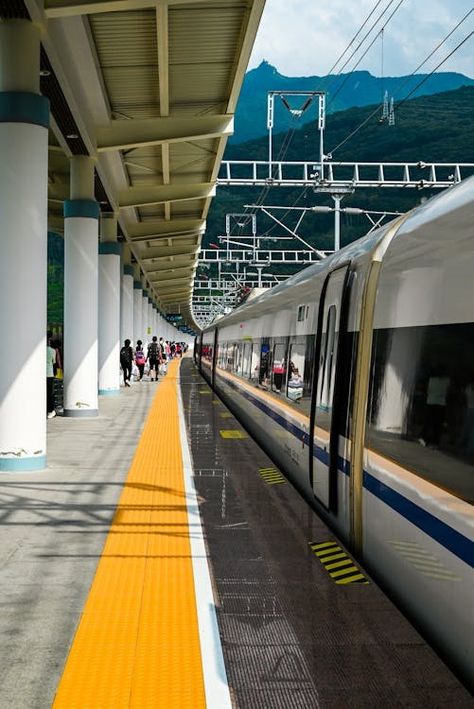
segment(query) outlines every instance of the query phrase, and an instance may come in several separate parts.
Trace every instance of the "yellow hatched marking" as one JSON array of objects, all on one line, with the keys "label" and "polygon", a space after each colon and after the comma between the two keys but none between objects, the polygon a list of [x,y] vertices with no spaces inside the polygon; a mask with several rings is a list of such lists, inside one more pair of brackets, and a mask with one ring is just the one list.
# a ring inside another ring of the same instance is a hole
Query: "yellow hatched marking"
[{"label": "yellow hatched marking", "polygon": [[360,571],[353,564],[352,565],[346,568],[341,569],[330,573],[331,578],[337,578],[345,575],[349,572],[354,572],[358,573]]},{"label": "yellow hatched marking", "polygon": [[368,584],[369,583],[365,577],[360,571],[346,552],[334,541],[328,541],[319,543],[309,543],[310,547],[335,583],[340,584],[344,584],[356,582]]},{"label": "yellow hatched marking", "polygon": [[313,544],[310,545],[313,550],[317,549],[321,549],[329,547],[333,547],[338,546],[336,542],[325,542],[321,543]]},{"label": "yellow hatched marking", "polygon": [[348,558],[345,552],[341,551],[341,552],[324,556],[323,556],[319,553],[316,554],[323,565],[324,565],[329,561],[335,561],[335,560],[344,558],[344,559]]},{"label": "yellow hatched marking", "polygon": [[199,393],[202,395],[211,395],[211,391],[209,390],[199,390]]},{"label": "yellow hatched marking", "polygon": [[351,576],[347,578],[339,579],[335,581],[336,584],[343,585],[351,583],[360,581],[363,584],[369,584],[369,582],[362,573],[358,573],[353,576]]},{"label": "yellow hatched marking", "polygon": [[346,559],[337,562],[326,564],[327,563],[324,564],[326,569],[326,570],[331,571],[330,570],[343,567],[347,567],[352,565],[352,560],[348,558],[344,558]]},{"label": "yellow hatched marking", "polygon": [[336,545],[334,545],[334,546],[319,550],[315,550],[315,554],[319,557],[321,558],[330,554],[343,551],[340,546]]},{"label": "yellow hatched marking", "polygon": [[222,418],[232,418],[233,416],[233,414],[229,412],[223,412],[219,414]]},{"label": "yellow hatched marking", "polygon": [[222,438],[227,439],[244,439],[248,437],[247,434],[242,431],[238,430],[220,430],[220,434]]},{"label": "yellow hatched marking", "polygon": [[277,469],[273,467],[267,468],[260,468],[259,471],[260,476],[269,484],[281,484],[286,483],[286,479],[281,472]]},{"label": "yellow hatched marking", "polygon": [[205,699],[183,472],[177,399],[177,377],[179,362],[174,360],[156,393],[123,490],[65,667],[54,702],[54,709],[129,709],[156,708],[191,709],[205,707]]}]

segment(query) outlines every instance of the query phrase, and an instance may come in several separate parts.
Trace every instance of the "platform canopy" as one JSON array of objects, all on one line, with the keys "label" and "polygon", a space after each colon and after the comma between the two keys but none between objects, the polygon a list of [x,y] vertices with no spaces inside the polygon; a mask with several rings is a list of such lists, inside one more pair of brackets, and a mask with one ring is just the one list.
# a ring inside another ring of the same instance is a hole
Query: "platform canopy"
[{"label": "platform canopy", "polygon": [[49,229],[62,231],[62,202],[69,197],[69,156],[83,154],[96,156],[96,196],[103,210],[117,212],[123,238],[130,244],[133,257],[139,263],[162,312],[182,312],[187,324],[193,326],[191,299],[198,252],[227,139],[233,130],[233,116],[265,0],[85,0],[78,2],[67,0],[35,0],[0,2],[3,17],[28,17],[42,25],[41,92],[50,98],[52,115],[49,163]]}]

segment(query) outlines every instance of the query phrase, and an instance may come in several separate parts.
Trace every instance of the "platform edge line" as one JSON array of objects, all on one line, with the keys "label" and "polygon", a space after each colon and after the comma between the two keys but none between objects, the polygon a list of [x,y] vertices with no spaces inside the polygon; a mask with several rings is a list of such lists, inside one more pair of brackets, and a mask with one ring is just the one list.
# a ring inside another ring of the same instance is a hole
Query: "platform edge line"
[{"label": "platform edge line", "polygon": [[181,389],[181,374],[180,367],[177,378],[177,388],[179,423],[183,470],[188,518],[192,523],[190,538],[195,591],[195,597],[201,646],[202,666],[207,706],[222,709],[232,709],[232,704],[219,631],[213,592],[198,502],[193,479],[193,467],[190,448],[188,444]]}]

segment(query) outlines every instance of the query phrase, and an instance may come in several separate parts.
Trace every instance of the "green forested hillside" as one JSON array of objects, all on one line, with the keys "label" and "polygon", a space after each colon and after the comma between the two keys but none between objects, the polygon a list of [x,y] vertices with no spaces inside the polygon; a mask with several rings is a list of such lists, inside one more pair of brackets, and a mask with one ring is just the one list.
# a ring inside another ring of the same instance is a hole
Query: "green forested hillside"
[{"label": "green forested hillside", "polygon": [[[333,151],[333,160],[348,161],[403,161],[474,162],[474,87],[464,87],[456,90],[406,101],[396,113],[396,123],[394,127],[379,123],[379,113],[339,149],[333,150],[374,111],[374,106],[350,109],[328,116],[325,137],[325,152]],[[225,213],[242,213],[244,204],[254,204],[259,198],[262,189],[219,187],[209,213],[204,243],[215,242],[218,235],[225,233]],[[354,206],[375,210],[406,211],[430,196],[429,191],[385,189],[358,190],[351,196],[344,199],[342,206]],[[333,204],[330,197],[307,190],[283,188],[273,188],[264,196],[263,203],[269,205],[290,205],[307,206]],[[333,241],[333,215],[312,215],[305,218],[299,233],[318,248],[331,248]],[[311,161],[317,157],[318,136],[314,124],[309,124],[294,133],[285,159]],[[229,146],[224,159],[267,159],[268,147],[267,138]],[[366,233],[370,225],[366,217],[342,215],[342,243],[346,244]],[[260,214],[258,218],[258,233],[263,234],[271,227],[271,236],[283,235],[284,231]],[[280,134],[275,141],[275,156],[286,134]],[[297,215],[288,214],[284,223],[293,224]]]},{"label": "green forested hillside", "polygon": [[61,324],[63,321],[63,294],[64,272],[64,242],[62,236],[48,231],[48,291],[47,314],[49,324]]}]

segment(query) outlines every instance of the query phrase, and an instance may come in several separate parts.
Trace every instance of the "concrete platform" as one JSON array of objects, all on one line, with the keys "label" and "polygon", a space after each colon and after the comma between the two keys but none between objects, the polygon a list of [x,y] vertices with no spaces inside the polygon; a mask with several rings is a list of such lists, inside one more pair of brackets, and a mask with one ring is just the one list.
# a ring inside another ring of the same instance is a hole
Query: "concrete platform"
[{"label": "concrete platform", "polygon": [[0,709],[45,709],[51,705],[73,635],[87,596],[112,518],[153,397],[160,384],[142,382],[122,391],[119,397],[100,397],[100,416],[96,419],[54,418],[48,422],[48,468],[42,472],[9,474],[0,473],[0,672]]}]

